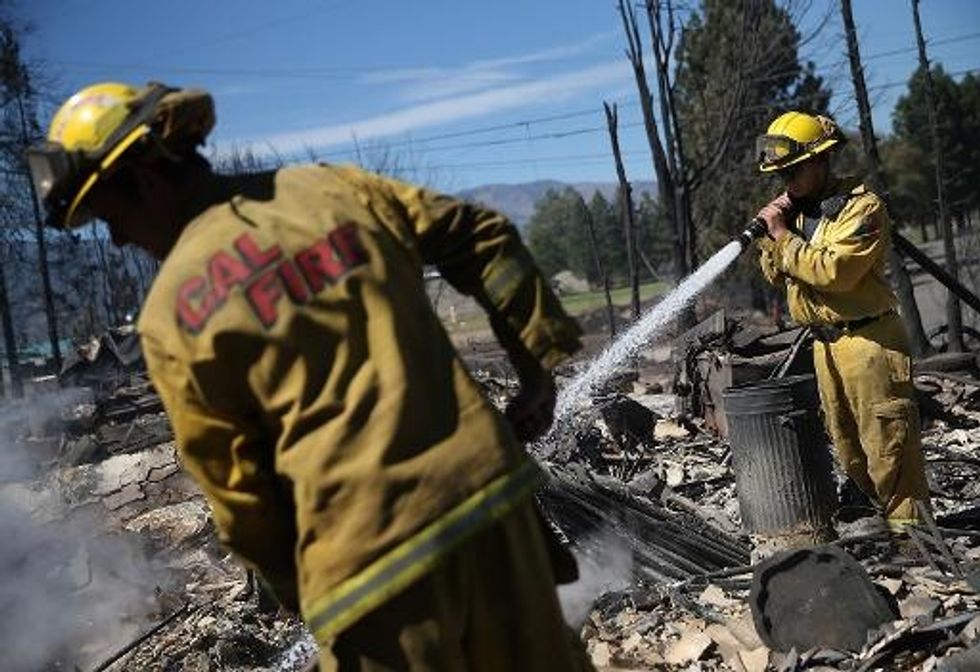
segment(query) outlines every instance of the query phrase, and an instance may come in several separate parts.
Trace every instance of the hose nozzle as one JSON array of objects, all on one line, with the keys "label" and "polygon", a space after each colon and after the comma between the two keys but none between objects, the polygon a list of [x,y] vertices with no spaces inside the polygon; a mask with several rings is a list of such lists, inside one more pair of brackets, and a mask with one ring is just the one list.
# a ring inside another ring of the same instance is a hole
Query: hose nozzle
[{"label": "hose nozzle", "polygon": [[758,217],[753,219],[746,229],[737,237],[738,242],[742,245],[743,249],[748,247],[754,241],[767,234],[768,229],[765,221]]}]

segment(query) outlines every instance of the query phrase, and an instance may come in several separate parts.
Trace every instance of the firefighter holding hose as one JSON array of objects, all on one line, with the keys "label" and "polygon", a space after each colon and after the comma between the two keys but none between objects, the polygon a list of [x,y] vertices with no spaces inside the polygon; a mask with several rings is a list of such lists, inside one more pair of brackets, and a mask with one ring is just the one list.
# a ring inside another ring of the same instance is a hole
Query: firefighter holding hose
[{"label": "firefighter holding hose", "polygon": [[[320,644],[322,669],[591,670],[580,642],[563,620],[555,591],[556,574],[574,575],[574,561],[546,535],[531,496],[542,475],[520,444],[543,433],[552,420],[556,394],[550,370],[579,347],[580,329],[564,312],[509,221],[494,212],[351,166],[307,165],[249,174],[217,175],[198,151],[216,121],[211,96],[201,90],[105,83],[84,88],[66,101],[51,122],[48,141],[28,152],[31,171],[53,226],[75,228],[95,217],[107,222],[115,244],[133,243],[163,261],[138,322],[147,366],[173,425],[182,462],[208,496],[219,537],[270,584],[285,605],[299,611]],[[450,283],[479,302],[519,374],[522,388],[503,415],[496,410],[469,375],[427,299],[422,265],[433,264]]]},{"label": "firefighter holding hose", "polygon": [[759,170],[778,174],[786,190],[762,209],[757,216],[765,222],[769,235],[760,239],[761,268],[768,282],[786,289],[788,308],[794,321],[810,327],[815,336],[814,365],[827,429],[845,473],[874,501],[880,503],[889,527],[896,532],[919,518],[916,502],[928,503],[928,489],[920,440],[919,415],[911,375],[911,358],[907,335],[896,309],[897,299],[885,275],[892,224],[881,199],[858,180],[838,177],[831,166],[831,155],[847,141],[834,121],[826,117],[792,111],[777,117],[758,140]]}]

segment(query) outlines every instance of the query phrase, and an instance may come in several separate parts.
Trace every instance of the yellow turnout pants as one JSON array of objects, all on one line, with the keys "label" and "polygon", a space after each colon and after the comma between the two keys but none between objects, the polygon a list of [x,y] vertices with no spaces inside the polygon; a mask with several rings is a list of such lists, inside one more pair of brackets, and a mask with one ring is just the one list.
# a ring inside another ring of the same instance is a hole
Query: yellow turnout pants
[{"label": "yellow turnout pants", "polygon": [[911,361],[906,335],[899,316],[893,312],[830,343],[816,342],[814,348],[814,360],[820,396],[827,428],[843,469],[865,492],[881,504],[890,525],[895,528],[918,519],[915,500],[928,501],[928,491],[921,445],[918,408],[911,376]]},{"label": "yellow turnout pants", "polygon": [[463,672],[536,671],[572,672],[593,670],[580,638],[562,620],[549,553],[533,503],[527,502],[450,553],[437,568],[339,634],[330,646],[321,650],[320,670],[369,672],[395,670]]}]

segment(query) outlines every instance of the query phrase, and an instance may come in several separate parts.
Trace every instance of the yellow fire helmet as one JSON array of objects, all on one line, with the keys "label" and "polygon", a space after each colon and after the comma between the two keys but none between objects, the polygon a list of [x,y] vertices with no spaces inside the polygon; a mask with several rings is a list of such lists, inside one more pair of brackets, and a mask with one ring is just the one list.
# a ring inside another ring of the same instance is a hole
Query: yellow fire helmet
[{"label": "yellow fire helmet", "polygon": [[132,155],[137,148],[156,147],[163,150],[180,151],[202,144],[215,122],[212,99],[205,91],[173,89],[156,83],[140,88],[120,83],[111,82],[97,84],[84,88],[69,98],[54,115],[46,141],[27,150],[27,159],[36,190],[48,212],[48,224],[60,228],[75,228],[88,222],[93,216],[84,205],[85,198],[94,186],[121,165],[120,158]]},{"label": "yellow fire helmet", "polygon": [[841,145],[847,140],[835,122],[828,117],[795,111],[790,111],[779,116],[769,126],[766,133],[758,138],[756,146],[760,172],[778,171],[811,158],[821,153]]}]

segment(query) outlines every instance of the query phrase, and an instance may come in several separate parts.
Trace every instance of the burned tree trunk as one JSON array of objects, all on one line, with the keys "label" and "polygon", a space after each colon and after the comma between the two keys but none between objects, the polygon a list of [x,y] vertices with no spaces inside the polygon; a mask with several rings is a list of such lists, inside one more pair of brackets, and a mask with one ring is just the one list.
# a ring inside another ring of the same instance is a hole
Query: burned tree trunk
[{"label": "burned tree trunk", "polygon": [[93,221],[90,229],[97,257],[102,275],[102,307],[109,325],[119,324],[117,312],[112,298],[114,293],[113,282],[113,276],[110,270],[106,252],[106,243],[99,235],[97,228],[97,223]]},{"label": "burned tree trunk", "polygon": [[[62,366],[57,320],[54,302],[54,296],[47,253],[43,216],[41,212],[35,187],[33,180],[28,175],[27,180],[35,224],[35,235],[38,248],[38,261],[42,284],[42,288],[50,345],[56,371],[60,371]],[[16,98],[21,129],[21,140],[24,148],[31,142],[22,97],[18,94]]]},{"label": "burned tree trunk", "polygon": [[616,105],[611,106],[604,102],[604,107],[616,168],[619,185],[618,201],[620,217],[624,230],[624,234],[627,251],[628,270],[630,279],[632,314],[634,320],[638,320],[640,313],[639,277],[634,215],[630,184],[627,179],[622,160],[618,137],[618,118]]},{"label": "burned tree trunk", "polygon": [[10,373],[12,393],[15,398],[22,398],[24,393],[23,386],[18,360],[18,353],[7,289],[6,278],[1,265],[0,268],[0,319],[2,323],[5,350]]},{"label": "burned tree trunk", "polygon": [[[687,253],[686,266],[690,271],[699,264],[696,235],[691,214],[691,201],[682,130],[678,122],[675,103],[670,78],[670,55],[673,49],[674,25],[673,7],[671,2],[662,3],[658,0],[647,0],[646,8],[655,62],[665,149],[669,168],[674,178],[672,184],[675,216],[684,235],[684,244]],[[660,20],[666,11],[666,23],[670,27],[666,34]]]},{"label": "burned tree trunk", "polygon": [[[946,268],[951,277],[958,278],[958,266],[952,228],[945,200],[944,169],[944,157],[939,133],[932,78],[921,28],[918,6],[919,0],[911,0],[920,66],[925,82],[927,108],[933,144],[939,217],[943,237]],[[946,310],[948,326],[948,351],[963,352],[962,325],[962,317],[959,302],[952,291],[947,291]]]},{"label": "burned tree trunk", "polygon": [[610,330],[610,339],[614,338],[616,334],[615,312],[611,297],[610,286],[608,276],[605,270],[599,250],[597,238],[592,214],[584,200],[580,197],[579,202],[588,231],[590,243],[595,261],[597,273],[602,283],[606,302],[607,318]]},{"label": "burned tree trunk", "polygon": [[686,228],[679,218],[674,197],[674,176],[671,172],[665,148],[659,136],[658,126],[653,109],[653,98],[647,81],[642,54],[642,44],[634,12],[631,5],[619,0],[618,8],[627,38],[627,55],[630,61],[636,81],[647,140],[650,147],[657,181],[659,202],[666,212],[668,221],[673,224],[674,242],[674,281],[678,283],[689,274],[688,255],[686,248]]},{"label": "burned tree trunk", "polygon": [[[643,48],[635,14],[632,5],[619,0],[618,7],[627,39],[627,55],[631,64],[639,95],[647,140],[651,151],[657,183],[659,203],[672,227],[674,240],[673,281],[678,284],[691,273],[697,262],[696,239],[691,212],[691,195],[692,182],[687,174],[680,129],[670,76],[670,54],[672,49],[674,25],[672,4],[653,0],[646,2],[645,6],[652,35],[658,91],[660,95],[661,120],[659,126],[653,110],[653,99],[647,79],[642,53]],[[689,328],[697,321],[693,304],[681,309],[677,319],[681,328]],[[663,11],[667,14],[667,34],[663,29],[661,22]]]},{"label": "burned tree trunk", "polygon": [[[859,113],[859,123],[863,147],[869,166],[872,186],[876,192],[887,200],[888,188],[877,146],[868,96],[866,87],[850,0],[841,0],[841,10],[846,37],[851,72]],[[922,325],[921,316],[915,299],[913,286],[902,256],[893,244],[889,249],[889,262],[893,279],[901,308],[901,313],[910,339],[913,355],[920,357],[929,353],[931,349]]]},{"label": "burned tree trunk", "polygon": [[123,247],[121,253],[125,264],[132,264],[136,278],[137,285],[139,290],[140,304],[148,292],[159,266],[158,262],[144,252],[128,247]]}]

